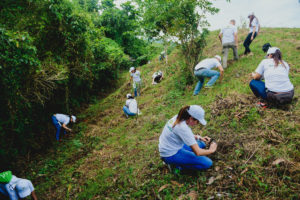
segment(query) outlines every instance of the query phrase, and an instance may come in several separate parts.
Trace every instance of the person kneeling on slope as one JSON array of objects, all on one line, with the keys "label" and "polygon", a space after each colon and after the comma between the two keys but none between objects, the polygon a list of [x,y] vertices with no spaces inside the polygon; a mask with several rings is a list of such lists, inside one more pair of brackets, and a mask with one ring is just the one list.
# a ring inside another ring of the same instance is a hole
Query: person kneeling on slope
[{"label": "person kneeling on slope", "polygon": [[194,135],[190,127],[197,125],[199,122],[203,125],[206,125],[206,122],[204,118],[205,112],[200,105],[192,105],[190,106],[186,106],[180,109],[179,113],[167,122],[164,128],[162,133],[159,138],[159,149],[160,155],[163,161],[168,165],[169,169],[175,168],[179,169],[198,170],[207,169],[212,166],[212,160],[205,156],[215,152],[217,148],[217,144],[214,142],[211,143],[209,149],[205,150],[206,145],[205,142],[209,142],[211,139],[208,137],[202,137],[199,135]]},{"label": "person kneeling on slope", "polygon": [[66,134],[66,131],[72,132],[72,129],[71,129],[66,126],[70,123],[75,123],[76,121],[76,117],[73,115],[58,114],[54,114],[52,117],[52,122],[56,129],[56,140],[59,141],[60,132],[61,130],[61,126],[64,130],[64,134]]},{"label": "person kneeling on slope", "polygon": [[[291,102],[294,95],[294,88],[293,84],[289,81],[289,66],[286,62],[282,60],[282,55],[280,49],[276,47],[272,47],[268,49],[267,54],[268,58],[261,61],[261,62],[254,73],[252,73],[253,80],[250,83],[250,87],[252,91],[256,96],[261,98],[266,101],[273,104],[278,105],[286,104]],[[259,102],[258,105],[265,107],[267,104]],[[259,80],[264,76],[265,82]]]},{"label": "person kneeling on slope", "polygon": [[162,71],[157,71],[159,72],[155,72],[152,76],[152,84],[154,84],[154,85],[158,83],[163,79],[163,75]]},{"label": "person kneeling on slope", "polygon": [[[198,94],[203,86],[205,77],[209,77],[211,78],[209,82],[208,81],[204,88],[212,88],[212,86],[217,80],[220,76],[220,82],[222,82],[223,76],[224,71],[222,65],[220,64],[221,60],[221,56],[217,55],[213,58],[208,58],[203,60],[195,66],[194,73],[195,75],[198,79],[199,80],[195,88],[194,92],[194,96]],[[218,72],[214,70],[211,70],[216,67],[219,68],[220,72]]]},{"label": "person kneeling on slope", "polygon": [[127,99],[125,105],[124,107],[123,105],[123,110],[127,118],[130,116],[135,116],[136,114],[140,114],[138,107],[137,102],[131,94],[128,94],[126,95]]}]

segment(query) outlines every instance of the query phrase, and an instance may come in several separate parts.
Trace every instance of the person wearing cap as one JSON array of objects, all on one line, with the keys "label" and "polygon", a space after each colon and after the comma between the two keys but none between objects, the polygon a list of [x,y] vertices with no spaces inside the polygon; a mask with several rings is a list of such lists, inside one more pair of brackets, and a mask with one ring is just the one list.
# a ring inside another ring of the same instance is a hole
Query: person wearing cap
[{"label": "person wearing cap", "polygon": [[190,127],[197,125],[199,123],[206,126],[206,121],[204,118],[205,112],[200,105],[192,105],[190,106],[186,106],[180,109],[179,113],[167,122],[159,138],[159,152],[162,159],[168,166],[170,168],[172,166],[178,169],[182,168],[183,169],[200,170],[210,168],[212,165],[212,160],[206,156],[215,152],[217,148],[217,144],[214,142],[212,142],[208,150],[204,149],[206,146],[205,142],[209,142],[211,140],[208,136],[202,137],[199,135],[194,135]]},{"label": "person wearing cap", "polygon": [[[253,80],[250,83],[250,87],[252,91],[256,96],[261,98],[266,101],[273,104],[279,105],[291,102],[294,95],[294,88],[293,84],[289,81],[289,66],[286,62],[282,60],[282,55],[280,49],[276,47],[270,47],[267,52],[268,58],[261,61],[261,62],[254,73],[252,73]],[[264,103],[260,102],[257,104],[263,107],[268,106]],[[263,75],[265,82],[261,81],[260,79]]]},{"label": "person wearing cap", "polygon": [[4,184],[5,183],[0,183],[0,192],[5,196],[9,197],[10,199],[11,200],[16,200],[25,198],[31,195],[31,196],[33,200],[37,200],[37,196],[36,196],[34,188],[32,183],[30,180],[19,178],[13,175],[11,179],[8,183]]},{"label": "person wearing cap", "polygon": [[223,68],[227,68],[227,64],[228,52],[230,48],[233,50],[234,58],[234,60],[238,60],[238,54],[237,50],[238,44],[237,29],[235,26],[235,20],[233,19],[231,19],[229,25],[222,29],[221,30],[219,34],[219,38],[221,42],[223,49],[222,51],[223,55]]},{"label": "person wearing cap", "polygon": [[129,71],[130,73],[131,78],[129,79],[133,81],[133,86],[135,97],[138,96],[142,95],[141,94],[140,89],[141,91],[141,83],[142,85],[141,76],[140,78],[141,74],[140,71],[136,70],[136,68],[135,67],[131,67]]},{"label": "person wearing cap", "polygon": [[[250,21],[249,24],[249,32],[243,44],[245,48],[244,55],[248,55],[251,51],[250,49],[250,45],[257,35],[258,35],[260,28],[259,22],[257,18],[254,14],[253,12],[249,14],[248,17]],[[251,54],[253,54],[252,52]]]},{"label": "person wearing cap", "polygon": [[127,99],[125,105],[124,107],[123,105],[123,110],[127,118],[129,117],[127,116],[134,116],[139,113],[138,104],[137,106],[137,101],[133,98],[131,94],[128,94],[126,95]]},{"label": "person wearing cap", "polygon": [[[196,65],[194,71],[195,76],[197,77],[199,81],[198,82],[194,90],[194,96],[198,94],[200,91],[204,83],[204,79],[207,77],[208,77],[212,78],[206,83],[205,88],[211,88],[212,86],[217,80],[220,76],[220,83],[222,80],[224,71],[222,65],[220,64],[221,60],[221,56],[217,55],[213,58],[208,58],[203,60]],[[211,69],[216,68],[216,67],[221,71],[219,72]]]},{"label": "person wearing cap", "polygon": [[76,121],[76,117],[73,115],[58,114],[54,114],[52,117],[52,122],[56,129],[56,140],[59,141],[59,139],[61,128],[65,129],[64,130],[64,134],[66,134],[66,130],[67,131],[71,132],[73,130],[67,127],[67,126],[71,121],[71,123],[75,123]]},{"label": "person wearing cap", "polygon": [[162,71],[159,71],[155,72],[152,76],[152,84],[154,84],[154,85],[158,83],[163,79],[163,75]]}]

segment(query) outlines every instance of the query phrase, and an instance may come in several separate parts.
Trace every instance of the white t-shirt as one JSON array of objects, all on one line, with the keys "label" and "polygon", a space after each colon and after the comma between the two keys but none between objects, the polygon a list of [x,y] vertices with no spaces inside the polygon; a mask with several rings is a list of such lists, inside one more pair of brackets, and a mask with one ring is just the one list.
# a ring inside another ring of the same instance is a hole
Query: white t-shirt
[{"label": "white t-shirt", "polygon": [[152,75],[152,78],[154,78],[158,76],[162,76],[162,72],[160,71],[156,72]]},{"label": "white t-shirt", "polygon": [[234,25],[230,24],[228,26],[222,29],[221,28],[220,34],[221,32],[223,36],[222,39],[222,44],[229,43],[231,43],[235,41],[234,38],[234,34],[237,34],[237,29]]},{"label": "white t-shirt", "polygon": [[136,82],[142,81],[141,80],[140,75],[141,75],[140,71],[136,70],[136,72],[135,73],[131,73],[132,78],[133,76],[133,81]]},{"label": "white t-shirt", "polygon": [[250,28],[249,33],[253,32],[253,27],[255,26],[256,27],[255,32],[258,32],[259,28],[259,23],[256,17],[255,17],[252,22]]},{"label": "white t-shirt", "polygon": [[159,139],[159,148],[160,156],[163,157],[169,157],[175,155],[183,146],[185,144],[189,146],[193,145],[197,143],[193,133],[191,129],[186,123],[187,122],[183,121],[178,124],[173,128],[172,128],[175,121],[176,121],[177,115],[174,116],[174,117],[167,122]]},{"label": "white t-shirt", "polygon": [[1,184],[0,182],[0,192],[2,192],[5,196],[9,196],[10,200],[19,200],[19,196],[17,190],[16,191],[16,186],[19,181],[24,181],[26,184],[27,189],[31,190],[29,196],[34,190],[33,183],[32,185],[31,181],[30,181],[26,179],[22,179],[17,177],[13,175],[11,180],[10,182],[6,184]]},{"label": "white t-shirt", "polygon": [[256,72],[264,76],[266,88],[271,91],[274,92],[287,92],[293,90],[293,86],[289,79],[289,66],[284,60],[283,62],[286,67],[286,68],[281,64],[279,63],[277,67],[275,67],[275,63],[273,59],[266,59],[262,60],[258,67],[257,66]]},{"label": "white t-shirt", "polygon": [[62,124],[60,125],[64,124],[67,125],[70,121],[70,117],[68,115],[62,114],[56,114],[55,116],[58,122]]},{"label": "white t-shirt", "polygon": [[138,112],[137,103],[135,99],[129,99],[127,100],[126,101],[126,106],[130,109],[128,110],[132,113],[136,113],[135,114]]},{"label": "white t-shirt", "polygon": [[222,65],[220,63],[216,58],[208,58],[206,59],[205,59],[200,62],[195,66],[195,70],[200,69],[198,68],[202,68],[211,69]]}]

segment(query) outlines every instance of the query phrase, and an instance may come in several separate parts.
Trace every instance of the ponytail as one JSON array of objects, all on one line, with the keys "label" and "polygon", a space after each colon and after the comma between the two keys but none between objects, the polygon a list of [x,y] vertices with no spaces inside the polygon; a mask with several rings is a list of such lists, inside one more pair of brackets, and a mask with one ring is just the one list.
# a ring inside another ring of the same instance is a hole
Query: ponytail
[{"label": "ponytail", "polygon": [[279,49],[277,49],[273,55],[272,53],[272,57],[275,63],[275,67],[276,67],[280,64],[278,63],[282,64],[286,69],[286,67],[282,60],[282,55]]},{"label": "ponytail", "polygon": [[191,107],[189,106],[183,106],[185,107],[181,108],[178,114],[175,122],[174,123],[172,128],[173,128],[178,124],[183,121],[189,119],[191,116],[188,112],[187,110]]}]

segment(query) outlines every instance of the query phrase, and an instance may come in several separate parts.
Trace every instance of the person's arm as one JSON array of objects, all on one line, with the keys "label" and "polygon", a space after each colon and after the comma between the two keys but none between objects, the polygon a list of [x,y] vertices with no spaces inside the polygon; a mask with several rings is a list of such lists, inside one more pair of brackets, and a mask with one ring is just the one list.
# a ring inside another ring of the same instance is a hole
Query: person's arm
[{"label": "person's arm", "polygon": [[67,124],[62,124],[62,127],[66,130],[70,132],[72,132],[72,129],[69,128],[65,125]]},{"label": "person's arm", "polygon": [[222,45],[222,32],[220,32],[218,36],[221,43]]},{"label": "person's arm", "polygon": [[256,80],[260,80],[261,76],[262,75],[256,72],[252,72],[252,78]]},{"label": "person's arm", "polygon": [[238,38],[237,33],[234,33],[234,38],[236,47],[238,47]]},{"label": "person's arm", "polygon": [[32,191],[31,195],[33,200],[38,200],[37,196],[36,195],[35,191]]},{"label": "person's arm", "polygon": [[256,26],[253,26],[252,36],[251,37],[251,42],[254,38],[254,35],[256,31]]},{"label": "person's arm", "polygon": [[195,139],[197,140],[201,140],[205,142],[209,142],[211,138],[207,137],[209,136],[202,137],[199,135],[195,135]]},{"label": "person's arm", "polygon": [[211,154],[215,152],[217,148],[217,144],[214,142],[212,142],[209,149],[208,150],[204,149],[202,149],[197,145],[199,144],[195,144],[190,146],[195,154],[198,156],[203,156]]},{"label": "person's arm", "polygon": [[224,70],[222,66],[220,64],[218,67],[220,71],[220,83],[221,83],[223,78],[224,72]]}]

